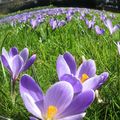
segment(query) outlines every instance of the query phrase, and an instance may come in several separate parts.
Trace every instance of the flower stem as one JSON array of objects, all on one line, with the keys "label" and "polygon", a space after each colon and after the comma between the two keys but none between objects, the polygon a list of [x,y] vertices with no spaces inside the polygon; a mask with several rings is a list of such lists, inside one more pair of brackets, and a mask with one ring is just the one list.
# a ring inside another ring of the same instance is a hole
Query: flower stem
[{"label": "flower stem", "polygon": [[15,80],[11,79],[11,93],[12,103],[15,104]]}]

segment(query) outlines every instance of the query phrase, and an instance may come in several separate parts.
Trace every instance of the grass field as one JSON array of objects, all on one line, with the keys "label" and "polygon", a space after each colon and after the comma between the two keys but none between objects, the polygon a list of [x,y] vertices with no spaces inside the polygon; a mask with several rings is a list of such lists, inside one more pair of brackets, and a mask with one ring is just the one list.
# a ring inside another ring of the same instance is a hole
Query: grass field
[{"label": "grass field", "polygon": [[[68,51],[73,54],[77,62],[78,67],[82,62],[82,56],[85,56],[86,59],[94,59],[96,63],[97,69],[97,75],[105,71],[109,72],[109,78],[107,82],[99,89],[101,97],[104,101],[104,103],[98,103],[96,99],[87,111],[86,118],[85,116],[84,120],[120,120],[120,57],[117,47],[115,43],[120,40],[120,29],[111,35],[108,29],[100,19],[99,13],[94,11],[95,10],[90,10],[90,14],[85,15],[88,19],[92,19],[91,14],[96,17],[96,25],[98,25],[106,31],[103,35],[97,35],[94,29],[90,29],[86,26],[85,22],[79,19],[80,13],[81,12],[77,12],[73,15],[72,20],[65,25],[54,30],[53,31],[49,24],[49,19],[53,17],[60,19],[65,19],[65,14],[50,16],[50,15],[45,17],[45,21],[37,26],[34,30],[32,28],[28,21],[25,23],[18,23],[12,27],[10,23],[0,23],[0,51],[4,46],[8,51],[11,47],[16,46],[19,50],[19,51],[26,47],[29,49],[30,55],[34,53],[38,56],[35,62],[32,66],[26,73],[32,76],[39,84],[44,91],[44,92],[54,83],[58,80],[56,69],[56,61],[59,54],[64,54],[64,52]],[[10,77],[6,69],[4,69],[0,64],[0,120],[8,120],[8,118],[11,120],[26,120],[29,118],[29,114],[25,108],[19,93],[19,81],[17,81],[16,90],[16,95],[15,104],[13,104],[10,94]],[[119,23],[120,15],[113,13],[117,16],[113,20],[114,25]],[[110,13],[104,13],[110,18]]]}]

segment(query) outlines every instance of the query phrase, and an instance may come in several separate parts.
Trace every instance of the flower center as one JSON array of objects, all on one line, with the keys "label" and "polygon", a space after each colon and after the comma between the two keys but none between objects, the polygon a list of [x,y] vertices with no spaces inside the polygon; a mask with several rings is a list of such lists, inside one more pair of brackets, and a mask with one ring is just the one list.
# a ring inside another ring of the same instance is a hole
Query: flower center
[{"label": "flower center", "polygon": [[87,74],[82,74],[82,76],[80,80],[82,83],[86,81],[89,77]]},{"label": "flower center", "polygon": [[58,110],[54,105],[53,107],[52,105],[48,107],[47,112],[47,119],[45,120],[53,120],[53,118],[54,118],[58,111]]}]

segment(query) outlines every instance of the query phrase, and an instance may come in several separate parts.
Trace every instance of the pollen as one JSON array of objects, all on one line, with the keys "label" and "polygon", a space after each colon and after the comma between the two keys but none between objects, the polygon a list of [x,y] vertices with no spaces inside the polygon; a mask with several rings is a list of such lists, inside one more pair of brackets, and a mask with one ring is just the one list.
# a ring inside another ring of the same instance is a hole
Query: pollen
[{"label": "pollen", "polygon": [[82,74],[82,76],[80,80],[82,83],[86,81],[89,77],[87,74]]},{"label": "pollen", "polygon": [[56,107],[54,106],[49,106],[47,110],[47,120],[53,120],[58,111]]}]

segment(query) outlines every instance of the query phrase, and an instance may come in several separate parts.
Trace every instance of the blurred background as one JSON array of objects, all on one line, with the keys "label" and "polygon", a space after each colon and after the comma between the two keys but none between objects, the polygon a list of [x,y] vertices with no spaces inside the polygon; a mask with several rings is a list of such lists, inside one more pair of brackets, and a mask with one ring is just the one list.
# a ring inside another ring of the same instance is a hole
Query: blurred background
[{"label": "blurred background", "polygon": [[120,11],[120,0],[0,0],[0,13],[7,13],[25,9],[41,6],[47,6],[51,5],[60,7],[64,6],[65,7],[69,6],[74,7],[84,7],[89,8],[102,9],[118,12]]}]

